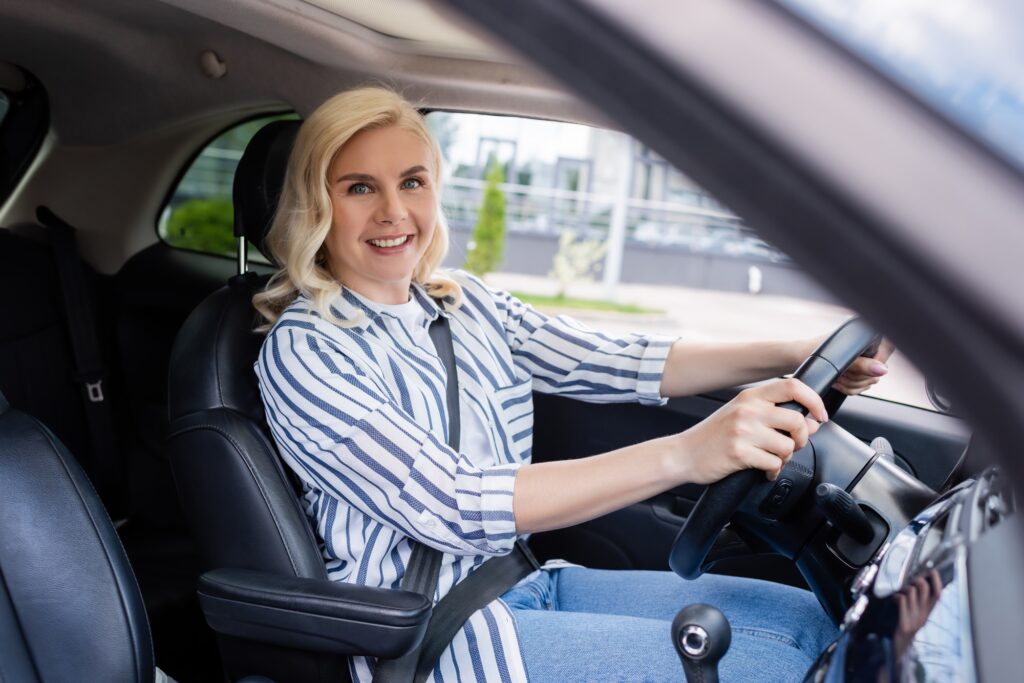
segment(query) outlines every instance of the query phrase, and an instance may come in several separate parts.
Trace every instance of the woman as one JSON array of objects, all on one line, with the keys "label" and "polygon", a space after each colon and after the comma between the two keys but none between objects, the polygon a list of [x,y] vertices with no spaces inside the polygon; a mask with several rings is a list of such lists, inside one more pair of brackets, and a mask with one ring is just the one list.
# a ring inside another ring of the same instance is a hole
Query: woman
[{"label": "woman", "polygon": [[[253,303],[272,326],[256,365],[268,419],[282,456],[304,482],[306,508],[321,538],[329,576],[335,580],[397,588],[411,554],[410,538],[445,552],[435,599],[439,599],[489,556],[509,553],[518,536],[578,524],[688,482],[711,483],[740,468],[759,468],[772,477],[827,417],[820,398],[797,380],[778,380],[743,392],[704,421],[685,432],[584,459],[531,465],[532,391],[558,393],[593,402],[638,401],[645,404],[789,373],[819,342],[710,345],[642,335],[608,338],[565,318],[551,319],[464,273],[438,273],[449,239],[439,205],[442,156],[419,115],[402,97],[381,88],[363,88],[332,97],[306,120],[297,137],[268,243],[282,268]],[[797,679],[836,632],[809,593],[765,582],[712,576],[688,583],[667,572],[606,572],[576,567],[549,567],[536,573],[470,618],[436,665],[434,681],[680,680],[681,669],[669,639],[669,623],[679,607],[698,600],[716,604],[733,621],[734,645],[720,667],[725,680]],[[445,374],[426,330],[437,315],[447,316],[457,357],[462,437],[458,453],[446,445]],[[848,393],[863,390],[886,370],[879,361],[859,359],[840,382]],[[369,682],[375,662],[354,657],[354,679]],[[813,420],[774,405],[794,399],[807,407]]]}]

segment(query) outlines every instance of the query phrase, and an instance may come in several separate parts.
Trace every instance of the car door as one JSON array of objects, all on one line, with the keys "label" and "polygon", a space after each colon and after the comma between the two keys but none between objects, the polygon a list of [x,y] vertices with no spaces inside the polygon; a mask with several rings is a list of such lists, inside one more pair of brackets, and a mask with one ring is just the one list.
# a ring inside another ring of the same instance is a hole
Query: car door
[{"label": "car door", "polygon": [[[1020,218],[1024,211],[1024,159],[984,128],[956,117],[885,68],[886,61],[853,55],[833,31],[828,33],[779,3],[732,0],[672,5],[644,0],[626,5],[605,0],[517,3],[514,10],[497,4],[450,0],[445,3],[481,23],[680,166],[750,219],[806,269],[895,339],[924,371],[941,381],[973,431],[975,443],[1010,473],[1018,488],[1024,480],[1024,462],[1017,455],[1024,431],[1024,302],[1019,296],[1019,255],[1024,252]],[[913,4],[915,9],[943,17],[952,37],[973,35],[974,40],[939,42],[939,51],[962,66],[971,52],[993,56],[987,68],[1009,62],[1019,73],[1020,9],[1013,3],[985,2],[961,6]],[[975,660],[990,681],[1014,676],[1024,662],[1024,655],[1001,636],[976,640]],[[983,582],[972,584],[972,603],[995,605],[1001,599],[1019,600],[1019,558],[1006,556],[1003,563],[1012,590]],[[1020,611],[991,609],[970,615],[975,634],[1021,634]],[[1021,91],[1010,81],[997,81],[996,93],[1019,103]],[[965,73],[957,71],[950,81],[962,83]]]},{"label": "car door", "polygon": [[[442,193],[452,244],[445,266],[471,268],[492,284],[553,315],[564,313],[602,332],[636,333],[728,342],[805,339],[828,332],[853,314],[780,250],[757,236],[756,228],[643,143],[621,133],[590,126],[520,117],[433,111],[426,118],[439,138],[447,166]],[[966,446],[967,430],[957,419],[936,411],[925,391],[925,381],[901,353],[889,359],[890,374],[865,397],[849,400],[836,420],[868,444],[880,436],[887,440],[897,464],[938,490]],[[673,400],[664,408],[594,405],[536,394],[535,460],[542,461],[587,456],[688,429],[734,396],[736,388]],[[557,557],[596,567],[665,569],[669,545],[702,489],[691,485],[576,527],[533,536],[532,545],[543,558]],[[502,251],[483,260],[480,246],[493,239],[483,234],[486,196],[502,195]],[[763,572],[774,560],[759,559],[728,571]],[[565,185],[565,168],[589,168]],[[773,570],[758,575],[777,577]]]}]

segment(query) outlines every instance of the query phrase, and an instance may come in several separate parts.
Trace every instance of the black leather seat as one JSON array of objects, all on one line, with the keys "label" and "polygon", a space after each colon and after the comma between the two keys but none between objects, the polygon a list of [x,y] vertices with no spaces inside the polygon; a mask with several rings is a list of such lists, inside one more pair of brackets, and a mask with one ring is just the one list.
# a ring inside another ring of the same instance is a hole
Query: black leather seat
[{"label": "black leather seat", "polygon": [[153,682],[155,669],[151,637],[143,603],[133,572],[105,509],[78,462],[54,435],[37,420],[11,407],[0,393],[0,680],[20,683],[78,681]]},{"label": "black leather seat", "polygon": [[[342,681],[348,679],[347,654],[398,657],[419,643],[430,614],[430,601],[418,594],[329,582],[318,543],[301,508],[293,482],[283,468],[267,429],[253,366],[262,338],[253,331],[257,315],[251,304],[252,295],[265,284],[265,278],[249,273],[237,276],[199,305],[184,324],[175,342],[170,363],[169,394],[171,462],[182,506],[195,536],[203,565],[211,571],[200,580],[200,600],[209,623],[218,633],[223,662],[230,680],[257,673],[281,681]],[[258,247],[272,218],[298,121],[279,121],[266,125],[248,145],[236,172],[234,191],[236,231]]]}]

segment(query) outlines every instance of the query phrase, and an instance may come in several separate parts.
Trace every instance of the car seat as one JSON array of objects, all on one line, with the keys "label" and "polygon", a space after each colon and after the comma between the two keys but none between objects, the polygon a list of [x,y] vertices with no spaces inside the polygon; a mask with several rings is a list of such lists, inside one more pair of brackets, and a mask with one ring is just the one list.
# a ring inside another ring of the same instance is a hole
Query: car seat
[{"label": "car seat", "polygon": [[106,510],[78,462],[50,430],[28,415],[10,407],[5,397],[0,393],[0,605],[0,680],[27,683],[53,681],[154,681],[154,659],[150,631],[138,585]]},{"label": "car seat", "polygon": [[[278,681],[331,682],[348,680],[348,655],[398,657],[416,646],[424,633],[431,608],[430,600],[416,593],[329,582],[320,548],[299,502],[296,486],[281,464],[267,427],[253,366],[263,337],[253,331],[258,319],[250,299],[265,283],[267,278],[244,272],[202,302],[189,316],[175,340],[169,369],[170,459],[181,503],[196,539],[202,564],[210,571],[200,580],[200,601],[210,625],[217,631],[224,668],[231,681],[245,675],[265,675]],[[287,159],[299,121],[275,121],[261,129],[247,147],[237,169],[234,183],[235,233],[260,248],[272,218],[284,178]]]},{"label": "car seat", "polygon": [[[0,392],[0,481],[4,485],[0,497],[0,680],[21,683],[62,683],[66,681],[116,681],[120,683],[174,683],[172,679],[155,667],[150,629],[137,581],[107,512],[81,466],[59,439],[38,420],[12,407]],[[265,677],[250,677],[238,683],[274,683]]]}]

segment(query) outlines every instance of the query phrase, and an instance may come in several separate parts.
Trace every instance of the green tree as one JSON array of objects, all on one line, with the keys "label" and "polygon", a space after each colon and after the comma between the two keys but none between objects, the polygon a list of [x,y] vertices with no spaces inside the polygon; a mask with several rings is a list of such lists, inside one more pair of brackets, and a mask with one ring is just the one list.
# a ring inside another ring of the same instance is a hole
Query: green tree
[{"label": "green tree", "polygon": [[478,213],[478,219],[473,231],[464,267],[467,271],[481,276],[496,269],[502,261],[506,227],[505,211],[506,207],[506,197],[499,185],[504,182],[505,177],[503,168],[492,160],[486,178],[483,201]]},{"label": "green tree", "polygon": [[166,226],[166,241],[173,246],[211,253],[232,254],[236,252],[237,246],[233,231],[233,205],[229,199],[192,199],[173,209]]}]

